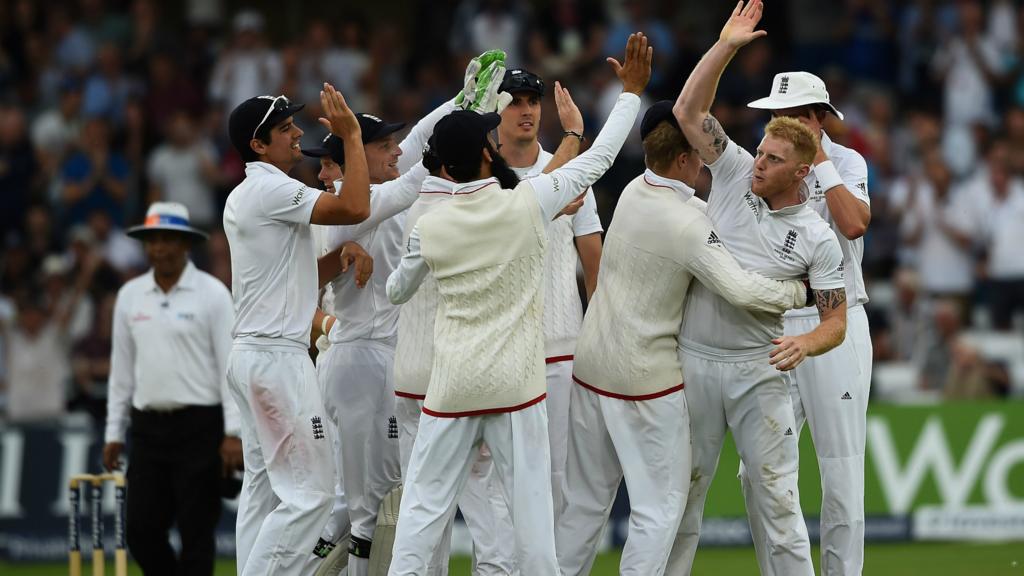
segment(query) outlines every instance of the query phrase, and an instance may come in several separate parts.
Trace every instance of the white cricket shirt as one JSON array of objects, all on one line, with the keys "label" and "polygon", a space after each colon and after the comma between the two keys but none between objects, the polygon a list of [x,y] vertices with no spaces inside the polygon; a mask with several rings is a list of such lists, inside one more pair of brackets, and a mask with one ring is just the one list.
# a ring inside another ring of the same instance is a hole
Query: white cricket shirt
[{"label": "white cricket shirt", "polygon": [[[797,279],[808,277],[812,288],[818,290],[844,288],[843,255],[835,234],[827,223],[805,202],[773,211],[750,188],[755,159],[745,150],[730,140],[725,150],[715,163],[708,165],[714,180],[706,209],[724,245],[744,269],[775,279]],[[727,350],[742,350],[770,346],[771,340],[783,334],[782,315],[744,310],[735,307],[703,286],[694,286],[686,305],[679,344],[689,341],[708,347]],[[806,197],[807,189],[800,191]]]},{"label": "white cricket shirt", "polygon": [[240,428],[238,410],[227,389],[227,360],[232,343],[233,307],[230,293],[219,280],[188,262],[177,284],[165,293],[156,283],[152,270],[127,282],[118,292],[114,312],[105,442],[124,442],[132,407],[141,410],[166,410],[192,405],[222,405],[224,409],[225,433],[238,436]]},{"label": "white cricket shirt", "polygon": [[[418,122],[400,144],[402,153],[399,157],[398,168],[402,176],[387,182],[370,186],[371,215],[365,220],[355,225],[325,227],[325,248],[330,251],[349,241],[358,242],[374,260],[374,271],[366,286],[358,288],[355,283],[355,275],[351,272],[337,276],[328,285],[332,299],[327,310],[338,318],[328,336],[332,344],[365,340],[374,340],[394,347],[399,309],[388,300],[386,292],[387,278],[399,263],[404,250],[403,239],[405,211],[418,199],[424,180],[429,174],[421,162],[423,148],[437,121],[454,109],[454,103],[450,101],[441,105]],[[343,193],[343,180],[334,184],[338,194]]]},{"label": "white cricket shirt", "polygon": [[[836,235],[843,254],[843,264],[848,306],[861,305],[869,301],[863,277],[862,264],[864,246],[863,237],[852,240],[847,239],[839,230],[828,208],[825,193],[820,184],[813,168],[805,178],[805,183],[809,191],[808,206],[816,212],[831,226]],[[821,143],[825,153],[833,163],[845,186],[856,198],[870,207],[870,200],[868,190],[868,175],[866,162],[860,154],[854,150],[832,142],[826,133],[821,131]],[[814,305],[787,313],[785,317],[798,316],[818,316],[818,311]]]},{"label": "white cricket shirt", "polygon": [[229,242],[232,270],[232,292],[235,308],[235,323],[232,333],[236,341],[269,338],[286,339],[308,348],[311,325],[318,298],[318,273],[310,223],[312,212],[321,191],[292,178],[273,165],[262,162],[246,163],[246,178],[229,194],[223,216],[224,230]]},{"label": "white cricket shirt", "polygon": [[[547,243],[545,255],[543,327],[545,338],[545,354],[548,361],[570,359],[574,353],[576,342],[582,323],[583,311],[576,278],[579,260],[574,241],[575,237],[602,232],[603,228],[597,213],[596,201],[592,188],[588,187],[583,206],[573,215],[562,215],[546,224]],[[522,180],[541,174],[554,156],[541,148],[535,163],[529,167],[512,169]]]}]

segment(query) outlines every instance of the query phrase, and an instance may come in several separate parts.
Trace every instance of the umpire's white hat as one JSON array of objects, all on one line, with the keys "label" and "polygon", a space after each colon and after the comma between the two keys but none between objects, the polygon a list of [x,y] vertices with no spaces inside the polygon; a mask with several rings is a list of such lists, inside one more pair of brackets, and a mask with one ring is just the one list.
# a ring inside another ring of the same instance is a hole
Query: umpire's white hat
[{"label": "umpire's white hat", "polygon": [[770,96],[748,103],[748,107],[758,109],[777,110],[815,104],[823,105],[836,115],[841,121],[844,117],[830,102],[829,95],[823,81],[815,75],[807,72],[785,72],[776,75],[773,81]]},{"label": "umpire's white hat", "polygon": [[155,202],[149,207],[143,224],[127,229],[126,234],[134,238],[143,239],[148,232],[162,230],[182,233],[196,240],[204,240],[208,237],[205,232],[190,226],[189,215],[187,207],[181,203],[171,202]]}]

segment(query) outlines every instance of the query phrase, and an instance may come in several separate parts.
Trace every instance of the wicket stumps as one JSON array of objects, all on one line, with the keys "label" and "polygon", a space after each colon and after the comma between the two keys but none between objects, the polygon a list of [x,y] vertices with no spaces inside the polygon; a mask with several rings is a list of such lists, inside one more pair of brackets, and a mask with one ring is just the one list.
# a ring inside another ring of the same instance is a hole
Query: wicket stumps
[{"label": "wicket stumps", "polygon": [[82,490],[87,486],[91,488],[92,560],[92,576],[100,576],[105,574],[105,552],[103,542],[102,491],[104,482],[114,482],[116,492],[115,535],[115,576],[127,576],[127,558],[125,528],[126,488],[124,476],[120,474],[82,474],[71,477],[69,484],[69,576],[81,576],[80,522],[81,518]]}]

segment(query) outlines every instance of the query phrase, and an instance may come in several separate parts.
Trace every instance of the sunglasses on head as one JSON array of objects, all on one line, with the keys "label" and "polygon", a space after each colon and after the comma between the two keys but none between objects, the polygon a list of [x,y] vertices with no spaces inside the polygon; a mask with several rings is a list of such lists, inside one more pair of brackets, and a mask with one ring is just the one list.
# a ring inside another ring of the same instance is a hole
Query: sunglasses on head
[{"label": "sunglasses on head", "polygon": [[252,138],[255,139],[257,134],[274,110],[285,110],[291,104],[288,98],[282,95],[277,97],[267,96],[258,96],[259,99],[271,100],[271,103],[260,123],[258,124],[253,133]]},{"label": "sunglasses on head", "polygon": [[537,76],[530,74],[521,73],[519,74],[512,74],[506,77],[500,88],[501,91],[511,92],[524,91],[537,91],[544,94],[544,82]]}]

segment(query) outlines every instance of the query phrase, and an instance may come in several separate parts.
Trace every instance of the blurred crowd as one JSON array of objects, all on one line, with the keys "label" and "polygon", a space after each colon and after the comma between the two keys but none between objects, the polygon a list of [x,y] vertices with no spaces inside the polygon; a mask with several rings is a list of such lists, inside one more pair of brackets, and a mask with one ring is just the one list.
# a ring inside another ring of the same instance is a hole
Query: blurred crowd
[{"label": "blurred crowd", "polygon": [[[486,48],[503,47],[510,62],[569,87],[593,138],[619,91],[604,57],[620,57],[629,31],[643,30],[655,48],[655,73],[647,99],[674,98],[701,53],[714,41],[731,4],[659,0],[413,1],[341,7],[326,15],[309,7],[256,3],[253,7],[229,6],[221,0],[164,3],[151,0],[0,1],[0,323],[0,396],[10,421],[47,420],[73,409],[103,417],[113,301],[120,284],[147,269],[141,246],[122,233],[158,198],[186,204],[196,225],[211,231],[210,240],[193,253],[196,263],[230,285],[230,260],[220,221],[224,198],[243,177],[244,166],[226,138],[226,116],[236,104],[253,95],[283,93],[307,106],[299,120],[307,146],[325,135],[317,123],[319,84],[329,80],[343,92],[353,109],[411,123],[457,92],[466,61]],[[822,76],[846,121],[827,125],[833,139],[861,151],[869,165],[873,220],[865,240],[864,272],[875,301],[870,307],[876,361],[908,361],[921,368],[919,386],[955,396],[1006,395],[1011,385],[1006,366],[988,360],[957,337],[966,329],[1021,332],[1024,301],[1024,171],[1024,6],[1012,0],[838,0],[826,6],[815,0],[775,0],[764,15],[768,37],[743,49],[724,76],[714,112],[734,139],[752,150],[768,117],[744,104],[766,94],[777,71],[804,69]],[[642,152],[636,139],[628,143],[613,169],[595,187],[606,227],[622,185],[642,170]],[[541,140],[553,149],[560,133],[549,88]],[[297,168],[297,177],[315,185],[313,162]]]}]

